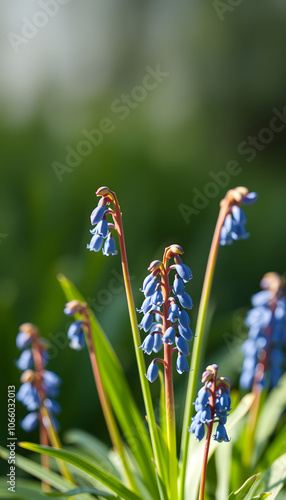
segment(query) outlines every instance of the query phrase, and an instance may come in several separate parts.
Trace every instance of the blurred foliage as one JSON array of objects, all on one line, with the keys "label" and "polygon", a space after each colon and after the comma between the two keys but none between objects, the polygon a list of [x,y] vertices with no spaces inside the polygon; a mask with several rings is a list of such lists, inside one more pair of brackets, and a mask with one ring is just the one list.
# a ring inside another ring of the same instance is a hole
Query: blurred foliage
[{"label": "blurred foliage", "polygon": [[[105,296],[114,273],[120,273],[120,257],[107,258],[85,250],[89,239],[89,214],[97,203],[93,192],[103,184],[116,191],[122,209],[131,275],[137,306],[141,303],[140,287],[149,263],[160,256],[165,246],[177,242],[186,251],[184,260],[192,269],[194,278],[189,287],[194,303],[191,322],[194,327],[208,252],[221,198],[229,187],[244,185],[260,193],[256,205],[246,209],[251,239],[220,250],[212,296],[213,315],[206,352],[207,361],[223,363],[225,375],[237,383],[241,362],[239,347],[245,336],[241,319],[249,305],[250,295],[258,291],[260,278],[268,271],[285,272],[284,244],[286,233],[284,219],[286,204],[283,148],[286,131],[276,133],[272,141],[250,162],[237,151],[240,144],[269,126],[274,107],[281,111],[286,104],[286,71],[284,59],[286,8],[282,0],[243,2],[221,22],[211,2],[156,2],[86,0],[84,8],[79,0],[72,1],[15,55],[6,36],[9,31],[21,32],[21,15],[31,16],[38,9],[36,1],[18,9],[6,4],[1,4],[1,30],[4,36],[1,48],[1,83],[0,104],[3,110],[0,129],[2,159],[0,193],[0,233],[9,235],[1,239],[0,312],[2,321],[1,378],[1,442],[6,444],[6,386],[15,384],[19,388],[19,373],[14,364],[18,356],[14,341],[20,324],[29,321],[38,325],[43,335],[51,341],[54,357],[48,366],[63,378],[60,400],[64,410],[60,416],[62,430],[78,427],[108,440],[91,375],[87,352],[76,353],[67,348],[64,335],[68,323],[63,314],[64,298],[56,278],[61,271],[102,309],[95,314],[107,332],[127,374],[133,392],[142,410],[142,404],[124,292]],[[94,129],[105,116],[113,120],[115,128],[72,173],[66,173],[60,183],[51,165],[53,161],[65,162],[66,145],[76,148],[83,136],[81,131]],[[142,83],[148,65],[154,68],[158,63],[169,75],[123,122],[110,108],[112,102]],[[192,215],[187,223],[180,209],[181,203],[193,207],[194,187],[202,193],[211,179],[210,172],[224,171],[229,160],[237,160],[242,170],[196,215]],[[178,413],[186,385],[183,379],[175,376]],[[17,419],[25,415],[21,406],[17,404]],[[18,426],[17,439],[28,438]]]}]

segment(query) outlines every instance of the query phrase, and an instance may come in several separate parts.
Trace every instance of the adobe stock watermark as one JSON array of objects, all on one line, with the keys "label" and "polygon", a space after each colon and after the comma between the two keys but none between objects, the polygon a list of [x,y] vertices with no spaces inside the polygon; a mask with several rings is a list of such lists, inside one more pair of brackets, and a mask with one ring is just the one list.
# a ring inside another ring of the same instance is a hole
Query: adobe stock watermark
[{"label": "adobe stock watermark", "polygon": [[[58,161],[53,161],[51,165],[59,181],[62,182],[64,174],[73,172],[83,161],[86,158],[92,154],[93,150],[102,144],[105,135],[108,135],[115,131],[117,126],[114,118],[106,117],[101,119],[97,127],[91,130],[82,129],[81,133],[84,138],[78,142],[74,149],[69,144],[65,148],[66,151],[65,164]],[[130,114],[134,110],[148,97],[149,93],[156,89],[171,73],[162,71],[158,63],[155,68],[149,66],[145,67],[146,73],[142,80],[141,84],[132,88],[129,94],[123,94],[112,102],[110,106],[111,111],[120,121],[124,121]]]},{"label": "adobe stock watermark", "polygon": [[[120,273],[113,269],[111,272],[112,276],[109,281],[106,288],[101,289],[97,294],[96,297],[88,297],[87,302],[93,311],[98,313],[103,311],[105,307],[109,306],[113,300],[114,296],[122,293],[125,289],[124,280]],[[136,277],[134,276],[130,276],[130,282]]]},{"label": "adobe stock watermark", "polygon": [[242,316],[241,313],[237,313],[234,317],[233,323],[233,327],[234,333],[225,332],[223,335],[223,339],[230,353],[230,354],[234,354],[237,350],[248,337],[249,329],[245,324],[245,316]]},{"label": "adobe stock watermark", "polygon": [[56,17],[62,5],[67,5],[71,0],[38,0],[39,11],[38,9],[29,20],[27,17],[22,17],[22,22],[21,33],[9,32],[7,36],[12,48],[17,55],[20,51],[20,48],[24,45],[28,44],[30,40],[35,38],[41,29],[45,28],[47,26],[51,19]]},{"label": "adobe stock watermark", "polygon": [[[178,207],[186,224],[190,224],[190,220],[193,215],[199,215],[209,204],[212,199],[217,197],[220,193],[228,187],[233,176],[239,175],[244,169],[237,160],[230,160],[226,165],[224,170],[216,172],[209,172],[210,181],[205,184],[202,190],[195,188],[192,189],[192,204],[180,203]],[[281,112],[276,108],[271,109],[273,114],[269,122],[267,127],[262,127],[255,136],[249,135],[246,140],[242,141],[237,148],[237,153],[241,156],[246,156],[245,160],[249,163],[253,162],[256,158],[258,154],[265,150],[274,140],[277,135],[285,131],[286,125],[286,107],[285,105]]]},{"label": "adobe stock watermark", "polygon": [[228,12],[232,12],[245,0],[223,0],[225,1],[219,0],[213,0],[212,4],[220,20],[223,21],[225,17],[225,13]]}]

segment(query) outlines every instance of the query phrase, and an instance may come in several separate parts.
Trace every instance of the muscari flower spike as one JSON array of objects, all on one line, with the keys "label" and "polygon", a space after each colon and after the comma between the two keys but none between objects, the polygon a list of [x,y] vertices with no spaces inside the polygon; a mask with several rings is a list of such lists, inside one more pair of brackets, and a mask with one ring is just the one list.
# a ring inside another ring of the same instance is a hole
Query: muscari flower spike
[{"label": "muscari flower spike", "polygon": [[284,295],[285,291],[285,282],[283,278],[276,273],[267,273],[261,281],[261,291],[251,297],[253,307],[248,313],[245,320],[245,324],[249,329],[248,339],[242,345],[242,350],[245,356],[240,379],[240,386],[244,389],[249,390],[253,385],[257,385],[262,390],[268,385],[275,388],[285,370],[286,362],[285,350],[286,346],[286,300]]},{"label": "muscari flower spike", "polygon": [[96,194],[101,197],[96,208],[92,212],[90,217],[91,223],[95,227],[89,232],[93,235],[87,247],[90,251],[98,252],[101,248],[104,256],[115,255],[118,253],[116,249],[116,244],[111,232],[110,229],[115,229],[115,224],[107,222],[106,217],[109,214],[114,215],[114,211],[107,206],[114,201],[114,195],[108,188],[104,187],[98,190]]},{"label": "muscari flower spike", "polygon": [[[164,344],[171,345],[175,344],[173,351],[177,351],[178,355],[177,360],[176,367],[179,374],[189,371],[189,366],[186,358],[189,354],[189,347],[188,343],[194,336],[189,326],[190,322],[188,314],[185,309],[192,309],[192,299],[185,290],[185,285],[192,277],[192,273],[188,266],[183,263],[180,255],[184,254],[182,248],[177,245],[172,245],[166,249],[165,253],[164,262],[158,261],[152,262],[148,269],[150,272],[144,280],[143,285],[141,290],[144,294],[145,298],[141,307],[138,311],[143,313],[143,318],[138,326],[147,334],[140,348],[149,356],[153,352],[158,353],[162,348]],[[150,382],[154,382],[158,376],[158,371],[157,362],[163,361],[159,359],[155,359],[151,363],[147,371],[146,377]],[[169,275],[171,271],[175,272],[172,287],[169,283]],[[174,264],[168,267],[168,261],[171,257],[174,258]]]},{"label": "muscari flower spike", "polygon": [[230,204],[229,213],[226,215],[223,226],[222,225],[220,236],[220,245],[224,246],[227,245],[231,245],[234,241],[242,239],[247,239],[250,235],[246,231],[245,227],[246,221],[246,216],[244,212],[240,206],[242,204],[248,205],[253,204],[256,200],[258,196],[255,192],[249,192],[247,188],[243,187],[239,187],[229,191],[227,195],[231,200]]},{"label": "muscari flower spike", "polygon": [[202,381],[205,385],[199,390],[197,398],[194,404],[196,412],[196,416],[192,418],[192,423],[188,430],[195,435],[196,439],[200,441],[204,438],[206,429],[209,425],[213,426],[214,423],[218,423],[214,437],[215,441],[222,442],[222,441],[229,442],[229,440],[225,427],[231,407],[230,389],[231,385],[228,379],[221,377],[217,379],[217,365],[212,365],[207,368],[202,377]]},{"label": "muscari flower spike", "polygon": [[[16,399],[22,403],[29,412],[20,423],[21,427],[27,432],[33,431],[39,423],[41,407],[44,405],[49,413],[54,428],[57,430],[59,425],[54,415],[58,414],[61,410],[59,403],[53,399],[46,398],[46,396],[55,397],[59,395],[59,386],[62,380],[53,372],[44,369],[49,360],[49,356],[47,351],[48,345],[45,339],[39,338],[39,333],[37,328],[31,324],[27,323],[20,326],[20,331],[17,336],[16,341],[18,349],[24,349],[19,358],[16,362],[16,366],[23,372],[20,379],[22,384],[19,389],[16,395]],[[37,350],[41,357],[41,369],[36,368],[33,353],[33,349]],[[25,348],[29,345],[31,349]],[[47,421],[45,425],[50,424]]]}]

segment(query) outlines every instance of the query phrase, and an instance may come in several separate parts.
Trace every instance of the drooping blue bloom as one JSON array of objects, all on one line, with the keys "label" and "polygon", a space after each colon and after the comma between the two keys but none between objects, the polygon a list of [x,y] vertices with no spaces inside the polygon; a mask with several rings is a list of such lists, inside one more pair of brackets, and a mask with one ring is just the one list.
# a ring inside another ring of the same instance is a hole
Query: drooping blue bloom
[{"label": "drooping blue bloom", "polygon": [[182,338],[183,338],[187,341],[191,341],[194,336],[193,332],[192,331],[189,326],[185,327],[179,324],[178,327],[179,334],[180,334]]},{"label": "drooping blue bloom", "polygon": [[153,315],[149,312],[147,312],[142,319],[142,321],[140,325],[139,324],[140,329],[143,329],[146,333],[151,328],[153,321]]},{"label": "drooping blue bloom", "polygon": [[155,277],[154,276],[152,281],[151,279],[143,289],[145,296],[145,297],[149,297],[153,295],[154,294],[158,283],[157,282],[155,279]]},{"label": "drooping blue bloom", "polygon": [[224,442],[229,442],[230,440],[228,437],[226,430],[223,424],[219,423],[221,424],[218,424],[215,435],[214,434],[214,439],[219,442],[226,441]]},{"label": "drooping blue bloom", "polygon": [[33,357],[31,349],[25,349],[21,354],[19,358],[16,362],[16,367],[23,371],[24,371],[28,369],[31,369],[33,365]]},{"label": "drooping blue bloom", "polygon": [[113,238],[111,233],[110,232],[105,242],[104,247],[102,251],[105,256],[113,255],[117,255],[116,244],[114,238]]},{"label": "drooping blue bloom", "polygon": [[42,383],[44,391],[48,396],[53,397],[57,397],[59,393],[59,389],[58,389],[61,383],[61,381],[60,377],[53,372],[52,371],[44,370],[42,378]]},{"label": "drooping blue bloom", "polygon": [[70,341],[70,342],[69,346],[73,349],[78,351],[84,348],[85,344],[85,339],[84,332],[82,327],[83,323],[81,320],[77,320],[72,323],[69,328],[68,331],[67,335]]},{"label": "drooping blue bloom", "polygon": [[179,308],[175,301],[173,302],[172,302],[169,308],[168,320],[169,320],[174,323],[174,322],[178,321],[180,312]]},{"label": "drooping blue bloom", "polygon": [[104,237],[98,234],[96,234],[92,236],[90,243],[87,247],[90,251],[98,252],[101,248],[103,244],[104,239],[102,238]]},{"label": "drooping blue bloom", "polygon": [[183,280],[177,275],[176,274],[173,284],[173,293],[176,295],[180,295],[184,293],[185,289]]},{"label": "drooping blue bloom", "polygon": [[156,353],[160,352],[160,351],[162,348],[163,343],[162,339],[162,335],[160,334],[154,334],[154,342],[153,351]]},{"label": "drooping blue bloom", "polygon": [[140,347],[145,353],[149,355],[152,353],[154,346],[154,335],[150,334],[149,334],[144,340],[142,345]]},{"label": "drooping blue bloom", "polygon": [[35,386],[28,382],[25,382],[19,389],[16,395],[16,399],[22,402],[22,403],[29,411],[33,411],[39,408],[40,406],[40,401],[37,389]]},{"label": "drooping blue bloom", "polygon": [[192,309],[193,305],[193,302],[190,296],[187,292],[182,293],[184,294],[178,295],[178,299],[182,307],[188,309]]},{"label": "drooping blue bloom", "polygon": [[253,192],[251,192],[244,196],[243,197],[241,203],[247,205],[249,205],[254,204],[258,197],[257,193]]},{"label": "drooping blue bloom", "polygon": [[189,347],[188,343],[184,338],[180,336],[176,336],[175,340],[178,351],[187,356],[189,355]]},{"label": "drooping blue bloom", "polygon": [[97,206],[92,212],[90,217],[91,223],[93,226],[99,223],[103,218],[106,210],[105,206]]},{"label": "drooping blue bloom", "polygon": [[185,355],[178,351],[178,355],[176,364],[176,368],[178,373],[181,374],[184,372],[189,372],[189,366],[186,358]]},{"label": "drooping blue bloom", "polygon": [[31,334],[25,331],[20,331],[17,336],[16,339],[16,345],[19,350],[22,350],[26,348],[31,345],[32,341],[32,337]]},{"label": "drooping blue bloom", "polygon": [[56,400],[48,398],[47,397],[44,401],[44,404],[49,413],[56,415],[58,415],[61,411],[61,406]]},{"label": "drooping blue bloom", "polygon": [[[245,225],[247,221],[245,213],[242,209],[238,204],[234,204],[231,209],[231,211],[225,218],[224,223],[221,230],[220,237],[220,245],[224,246],[227,245],[231,245],[234,241],[243,239],[247,239],[249,237],[249,233],[246,232]],[[249,193],[243,197],[241,203],[246,204],[251,204],[255,202],[257,198],[257,193]]]},{"label": "drooping blue bloom", "polygon": [[173,327],[169,327],[165,332],[163,336],[163,337],[162,341],[169,345],[173,344],[175,340],[176,332],[174,328]]},{"label": "drooping blue bloom", "polygon": [[108,224],[105,218],[98,223],[94,229],[90,230],[90,233],[94,235],[95,234],[101,235],[104,239],[105,238],[108,236],[109,229],[108,228]]},{"label": "drooping blue bloom", "polygon": [[160,289],[157,289],[151,297],[152,304],[155,306],[161,306],[163,302],[163,298],[162,293]]},{"label": "drooping blue bloom", "polygon": [[175,267],[178,274],[182,279],[185,283],[189,281],[193,278],[192,273],[189,267],[186,265],[182,263],[178,264],[176,264]]},{"label": "drooping blue bloom", "polygon": [[21,426],[23,430],[27,432],[31,432],[37,427],[39,420],[39,416],[37,412],[34,412],[27,414],[24,418],[20,423]]},{"label": "drooping blue bloom", "polygon": [[152,361],[148,368],[146,376],[148,380],[152,383],[157,379],[158,375],[158,367],[156,362]]}]

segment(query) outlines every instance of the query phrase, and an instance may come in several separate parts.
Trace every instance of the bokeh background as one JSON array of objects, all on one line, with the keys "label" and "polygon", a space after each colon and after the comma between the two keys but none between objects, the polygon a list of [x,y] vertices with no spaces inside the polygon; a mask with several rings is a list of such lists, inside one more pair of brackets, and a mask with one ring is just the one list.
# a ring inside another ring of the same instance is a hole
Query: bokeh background
[{"label": "bokeh background", "polygon": [[[0,51],[1,160],[0,221],[1,394],[1,442],[6,445],[7,385],[19,385],[19,373],[14,363],[19,354],[14,344],[20,323],[32,322],[38,325],[43,336],[50,340],[52,357],[49,367],[63,378],[60,400],[63,410],[60,418],[62,434],[69,428],[81,427],[108,442],[86,350],[77,353],[68,349],[66,337],[68,322],[63,314],[64,298],[57,280],[58,273],[63,273],[74,282],[88,299],[117,352],[143,414],[142,404],[125,298],[120,277],[120,258],[91,253],[85,248],[90,238],[89,214],[97,203],[94,193],[99,186],[106,185],[116,192],[122,209],[130,268],[137,307],[143,299],[139,290],[151,261],[162,256],[165,246],[176,242],[185,250],[184,262],[192,268],[194,278],[187,288],[194,301],[190,325],[195,324],[205,267],[220,201],[227,189],[241,184],[260,193],[256,205],[246,208],[250,239],[220,250],[211,300],[209,331],[204,363],[217,361],[224,375],[232,379],[236,388],[241,364],[240,345],[246,336],[243,320],[251,295],[259,290],[259,281],[266,271],[285,272],[285,167],[284,150],[286,126],[278,120],[280,130],[272,133],[269,128],[276,111],[283,113],[286,102],[285,30],[286,8],[284,0],[244,0],[236,7],[208,0],[198,2],[150,0],[97,0],[43,1],[14,0],[0,3],[1,46]],[[92,146],[87,154],[80,142],[85,139],[83,131],[97,129],[105,118],[111,119],[110,133],[104,133],[101,144]],[[175,375],[179,427],[187,376]],[[142,91],[142,82],[150,69],[166,73],[152,90]],[[232,160],[238,163],[236,174],[224,179],[224,187],[214,182],[211,172],[226,172],[226,166]],[[72,169],[66,162],[67,149],[84,152]],[[193,214],[198,191],[206,195],[197,214]],[[247,152],[249,137],[258,137],[252,152]],[[17,416],[19,420],[26,414],[24,408],[18,403]],[[118,287],[117,293],[109,291],[114,278]],[[131,96],[124,113],[117,110]],[[28,438],[17,426],[18,439]],[[40,15],[49,4],[50,14]],[[158,388],[153,387],[155,402]],[[36,431],[29,439],[37,440]]]}]

